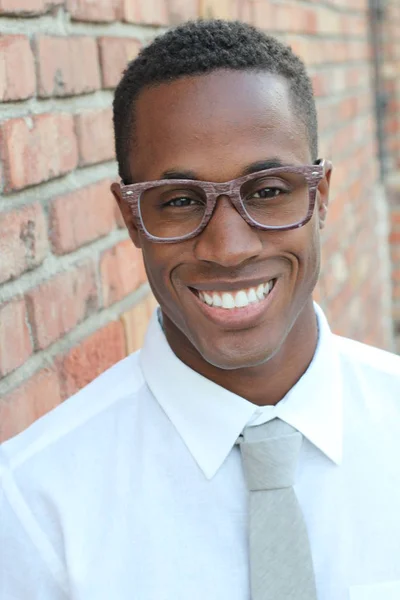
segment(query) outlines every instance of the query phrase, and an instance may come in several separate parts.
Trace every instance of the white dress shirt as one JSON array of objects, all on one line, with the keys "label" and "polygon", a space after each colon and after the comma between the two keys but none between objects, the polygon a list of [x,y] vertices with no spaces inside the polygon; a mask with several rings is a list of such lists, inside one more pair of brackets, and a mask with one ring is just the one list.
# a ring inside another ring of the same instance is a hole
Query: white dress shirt
[{"label": "white dress shirt", "polygon": [[204,378],[183,364],[172,352],[154,315],[142,350],[121,361],[52,412],[0,447],[0,599],[10,600],[250,600],[247,540],[247,495],[239,449],[234,442],[247,423],[257,424],[278,416],[304,434],[295,489],[306,520],[314,562],[319,600],[400,600],[400,357],[333,335],[320,309],[316,307],[320,332],[317,350],[309,369],[279,404],[261,409]]}]

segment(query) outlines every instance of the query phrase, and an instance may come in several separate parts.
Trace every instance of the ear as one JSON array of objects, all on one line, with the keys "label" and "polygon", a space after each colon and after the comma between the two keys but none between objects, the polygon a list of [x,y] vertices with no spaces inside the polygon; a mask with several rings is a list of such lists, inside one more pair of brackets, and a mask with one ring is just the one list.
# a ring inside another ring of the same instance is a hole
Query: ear
[{"label": "ear", "polygon": [[122,216],[129,233],[130,237],[137,248],[141,248],[140,238],[138,230],[133,217],[132,211],[129,206],[122,197],[121,190],[119,183],[114,182],[111,186],[110,189],[117,203]]},{"label": "ear", "polygon": [[320,230],[324,228],[328,211],[329,199],[330,185],[330,181],[333,167],[331,161],[325,161],[325,175],[321,180],[318,186],[317,195],[319,226]]}]

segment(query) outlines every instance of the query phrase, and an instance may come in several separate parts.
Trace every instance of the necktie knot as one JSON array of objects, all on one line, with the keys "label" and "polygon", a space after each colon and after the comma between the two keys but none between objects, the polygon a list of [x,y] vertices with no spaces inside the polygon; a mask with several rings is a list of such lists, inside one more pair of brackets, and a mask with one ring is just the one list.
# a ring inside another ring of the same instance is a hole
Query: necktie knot
[{"label": "necktie knot", "polygon": [[270,438],[259,441],[247,442],[245,441],[241,443],[241,449],[244,472],[249,491],[278,489],[290,487],[294,485],[295,476],[300,448],[302,441],[302,436],[299,431],[278,437]]},{"label": "necktie knot", "polygon": [[243,467],[249,491],[280,489],[291,487],[294,483],[299,453],[302,442],[302,435],[293,427],[280,419],[276,418],[259,426],[245,427],[243,434],[243,439],[240,445],[241,449]]}]

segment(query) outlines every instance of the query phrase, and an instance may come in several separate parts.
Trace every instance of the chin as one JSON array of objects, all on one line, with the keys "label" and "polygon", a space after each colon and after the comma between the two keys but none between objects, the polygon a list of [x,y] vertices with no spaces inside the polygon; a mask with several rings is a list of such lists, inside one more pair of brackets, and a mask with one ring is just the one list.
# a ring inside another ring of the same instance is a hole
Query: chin
[{"label": "chin", "polygon": [[281,344],[272,340],[266,340],[264,336],[261,344],[252,343],[248,348],[243,343],[243,339],[236,344],[229,340],[220,339],[219,343],[210,347],[209,341],[196,347],[198,351],[205,361],[217,368],[223,370],[235,370],[256,367],[267,362],[274,357],[279,350]]}]

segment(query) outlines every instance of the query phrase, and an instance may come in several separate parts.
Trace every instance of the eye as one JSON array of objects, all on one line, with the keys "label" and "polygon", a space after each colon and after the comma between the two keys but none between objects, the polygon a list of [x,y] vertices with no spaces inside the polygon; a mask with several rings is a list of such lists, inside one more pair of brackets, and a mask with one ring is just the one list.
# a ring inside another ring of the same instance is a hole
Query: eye
[{"label": "eye", "polygon": [[251,193],[251,197],[258,199],[266,199],[276,197],[286,192],[284,190],[274,187],[266,187]]},{"label": "eye", "polygon": [[178,207],[176,208],[194,206],[200,204],[199,200],[187,197],[181,197],[169,201],[164,204],[164,206],[169,207]]}]

